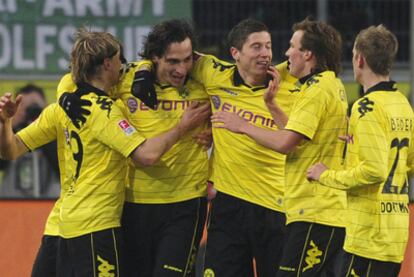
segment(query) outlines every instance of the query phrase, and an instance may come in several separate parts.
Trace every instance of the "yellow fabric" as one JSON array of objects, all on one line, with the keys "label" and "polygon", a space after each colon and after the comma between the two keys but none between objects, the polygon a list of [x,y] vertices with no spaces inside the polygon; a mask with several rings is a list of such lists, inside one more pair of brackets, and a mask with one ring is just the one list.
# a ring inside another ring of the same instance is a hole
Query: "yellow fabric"
[{"label": "yellow fabric", "polygon": [[397,91],[374,91],[360,99],[353,105],[349,128],[350,141],[348,148],[346,163],[346,170],[337,171],[329,170],[324,172],[321,177],[321,183],[327,186],[347,190],[349,215],[344,249],[348,252],[364,257],[383,261],[401,263],[408,235],[407,178],[408,165],[413,166],[412,159],[407,163],[408,153],[410,146],[412,150],[414,114],[411,107],[404,95]]},{"label": "yellow fabric", "polygon": [[[214,148],[212,159],[212,174],[211,179],[214,183],[215,188],[219,191],[258,205],[277,211],[283,212],[284,176],[284,166],[285,156],[260,145],[246,135],[237,134],[224,129],[213,128]],[[262,128],[276,130],[277,126],[273,122],[272,118],[263,100],[263,95],[266,91],[267,87],[250,87],[244,84],[234,84],[235,65],[221,61],[210,55],[206,55],[199,58],[195,63],[192,73],[194,78],[204,84],[207,92],[210,96],[213,111],[224,111],[235,112],[252,123]],[[296,89],[293,83],[282,81],[276,100],[285,112],[289,112],[290,105],[297,94],[291,91]]]},{"label": "yellow fabric", "polygon": [[94,94],[89,94],[83,97],[92,102],[91,113],[88,117],[85,125],[79,130],[75,128],[63,111],[57,104],[53,104],[44,110],[38,120],[27,128],[17,134],[31,150],[44,144],[46,140],[56,139],[58,133],[63,133],[65,137],[64,158],[65,156],[64,179],[62,183],[62,191],[58,221],[59,227],[59,235],[65,238],[70,238],[105,229],[120,226],[120,218],[124,199],[126,175],[126,157],[145,140],[132,126],[128,126],[126,119],[119,108],[106,96],[98,96]]},{"label": "yellow fabric", "polygon": [[345,143],[339,140],[338,136],[346,133],[347,119],[346,121],[347,103],[345,90],[341,81],[335,77],[334,72],[326,71],[309,78],[301,87],[298,98],[293,107],[287,124],[285,128],[304,135],[306,139],[291,153],[287,156],[286,165],[286,181],[285,202],[287,213],[287,223],[298,221],[312,222],[332,226],[343,227],[345,222],[346,192],[324,186],[316,182],[309,182],[306,178],[306,170],[312,165],[318,162],[323,162],[331,169],[341,169],[343,165],[343,154]]},{"label": "yellow fabric", "polygon": [[[148,167],[135,167],[130,164],[129,173],[129,182],[126,192],[126,201],[136,203],[172,203],[200,197],[206,195],[208,172],[208,158],[207,153],[202,146],[198,145],[192,136],[207,128],[207,123],[199,127],[182,137],[155,165]],[[117,88],[116,97],[120,98],[126,107],[125,113],[134,127],[146,138],[155,137],[169,130],[179,122],[186,108],[194,101],[205,102],[209,100],[202,85],[190,78],[187,81],[180,91],[170,85],[156,85],[158,104],[156,111],[149,109],[143,102],[131,95],[131,87],[136,69],[139,70],[146,61],[131,64],[130,69]]]}]

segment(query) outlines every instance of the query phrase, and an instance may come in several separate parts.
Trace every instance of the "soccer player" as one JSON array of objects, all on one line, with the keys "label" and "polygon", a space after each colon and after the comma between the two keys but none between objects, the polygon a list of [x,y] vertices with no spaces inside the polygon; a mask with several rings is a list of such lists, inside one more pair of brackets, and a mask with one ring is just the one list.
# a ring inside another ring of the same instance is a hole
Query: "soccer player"
[{"label": "soccer player", "polygon": [[[158,162],[151,166],[130,168],[129,178],[122,220],[122,226],[125,236],[129,271],[128,276],[195,276],[195,259],[202,234],[207,212],[207,203],[206,194],[208,174],[208,153],[193,137],[207,128],[208,120],[193,131],[180,139]],[[140,100],[131,95],[131,90],[138,94],[147,92],[134,88],[133,81],[140,78],[132,72],[126,75],[117,90],[117,96],[127,105],[127,113],[131,123],[144,137],[149,138],[159,135],[177,124],[180,120],[186,107],[193,102],[208,102],[208,96],[201,84],[188,75],[193,63],[193,46],[195,42],[194,33],[190,24],[183,20],[173,19],[156,24],[149,33],[143,46],[141,57],[154,63],[154,69],[150,74],[155,83],[156,105],[154,110],[150,109]],[[141,68],[145,62],[134,63],[135,68]]]},{"label": "soccer player", "polygon": [[[204,276],[253,276],[253,258],[255,259],[258,276],[274,276],[278,266],[283,247],[285,228],[285,221],[283,197],[284,193],[284,168],[285,156],[260,145],[252,138],[222,129],[213,129],[214,147],[212,158],[211,178],[218,193],[212,202],[208,225],[208,234],[206,250]],[[231,53],[236,64],[225,63],[210,55],[202,55],[195,63],[191,76],[203,83],[210,98],[213,111],[232,111],[264,130],[273,130],[277,129],[263,99],[269,83],[277,73],[272,63],[271,37],[267,26],[260,22],[248,18],[237,24],[228,35]],[[285,63],[279,66],[284,77],[277,99],[286,114],[297,93],[294,83],[297,80],[288,74]]]},{"label": "soccer player", "polygon": [[356,38],[353,51],[353,67],[355,80],[363,86],[364,94],[353,106],[349,124],[348,147],[345,170],[333,169],[322,161],[309,168],[307,175],[309,179],[318,181],[321,186],[347,191],[348,201],[348,211],[345,242],[344,246],[345,254],[340,276],[397,276],[403,259],[404,251],[407,242],[408,222],[407,170],[414,170],[413,144],[414,134],[414,114],[409,102],[390,79],[390,71],[398,49],[397,38],[385,27],[381,25],[370,27],[361,31]]},{"label": "soccer player", "polygon": [[[286,53],[289,63],[289,70],[292,75],[298,78],[301,84],[299,94],[293,106],[289,116],[274,118],[275,122],[283,129],[277,131],[258,128],[230,110],[215,113],[212,117],[213,129],[226,129],[253,138],[259,143],[278,152],[287,154],[284,203],[287,217],[288,231],[284,249],[277,276],[320,276],[323,269],[332,274],[335,260],[343,245],[346,196],[343,191],[322,186],[316,182],[309,182],[306,178],[306,169],[317,161],[323,161],[336,170],[341,168],[344,143],[336,138],[346,131],[346,119],[347,101],[343,84],[337,77],[340,68],[341,40],[339,33],[332,27],[324,23],[306,19],[293,25],[294,32],[290,41],[290,47]],[[280,114],[280,108],[277,99],[273,103],[267,100],[267,106],[274,116]],[[277,81],[272,84],[277,91]]]},{"label": "soccer player", "polygon": [[[195,257],[201,237],[206,215],[206,193],[208,173],[208,157],[203,145],[199,145],[194,137],[207,128],[208,120],[191,133],[187,134],[166,153],[158,162],[136,167],[130,165],[122,223],[126,244],[126,258],[128,262],[127,276],[194,276]],[[185,109],[193,102],[208,102],[208,97],[202,85],[187,74],[193,63],[193,46],[195,42],[192,28],[186,21],[174,19],[155,25],[149,34],[143,48],[142,57],[154,63],[154,71],[142,71],[148,61],[128,63],[125,74],[118,85],[111,92],[111,96],[121,100],[126,108],[125,112],[130,122],[143,137],[150,138],[157,136],[176,125],[184,114]],[[65,75],[59,87],[60,92],[73,90],[73,82]],[[148,87],[142,80],[152,80]],[[156,90],[152,91],[153,82]],[[130,92],[139,97],[134,97]]]},{"label": "soccer player", "polygon": [[126,157],[130,156],[134,163],[140,164],[163,154],[188,131],[202,122],[208,114],[208,107],[191,105],[177,126],[155,138],[145,139],[130,125],[121,111],[108,96],[106,92],[119,81],[119,72],[121,67],[119,42],[109,33],[80,31],[71,54],[71,71],[78,88],[84,94],[83,98],[91,103],[90,113],[78,129],[57,104],[53,104],[46,108],[37,121],[15,135],[11,128],[12,118],[21,100],[19,96],[14,103],[11,99],[11,93],[0,98],[0,153],[3,158],[14,159],[27,152],[55,139],[63,133],[65,137],[64,164],[65,178],[62,182],[62,192],[59,219],[58,266],[57,276],[94,276],[94,274],[112,274],[116,276],[123,276],[123,247],[119,229],[125,189],[126,167]]}]

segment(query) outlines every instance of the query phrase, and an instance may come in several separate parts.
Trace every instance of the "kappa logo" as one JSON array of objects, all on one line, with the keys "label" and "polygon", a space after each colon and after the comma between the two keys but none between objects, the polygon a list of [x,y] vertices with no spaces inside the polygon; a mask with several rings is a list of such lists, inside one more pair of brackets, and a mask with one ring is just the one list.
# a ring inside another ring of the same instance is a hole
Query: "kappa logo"
[{"label": "kappa logo", "polygon": [[323,76],[319,74],[316,74],[314,75],[306,81],[306,83],[308,87],[314,84],[319,83],[319,79],[316,78]]},{"label": "kappa logo", "polygon": [[359,107],[358,108],[358,112],[360,113],[360,117],[358,118],[362,118],[367,113],[373,111],[373,108],[374,102],[369,99],[370,98],[364,97],[363,99],[358,102]]},{"label": "kappa logo", "polygon": [[111,109],[113,102],[113,101],[105,97],[102,97],[100,95],[96,101],[97,104],[99,104],[101,109],[107,111],[107,116],[109,119],[110,112],[111,114]]},{"label": "kappa logo", "polygon": [[119,121],[118,124],[120,127],[128,137],[130,135],[132,134],[136,131],[135,128],[130,125],[128,121],[124,119],[124,120]]},{"label": "kappa logo", "polygon": [[204,275],[202,276],[207,277],[215,277],[215,273],[214,272],[211,268],[207,268],[206,270],[205,268]]},{"label": "kappa logo", "polygon": [[101,277],[114,277],[116,276],[114,272],[110,272],[115,270],[115,266],[110,264],[110,263],[102,258],[98,255],[97,258],[98,262],[100,263],[98,267],[98,272],[99,272],[98,276]]},{"label": "kappa logo", "polygon": [[321,262],[320,256],[324,253],[323,252],[319,250],[316,244],[311,239],[310,244],[311,248],[306,252],[307,254],[307,258],[306,256],[305,261],[307,265],[302,271],[303,272],[314,267],[314,265],[320,264]]},{"label": "kappa logo", "polygon": [[228,94],[235,96],[236,96],[240,95],[236,92],[230,90],[230,89],[225,88],[221,88],[219,89],[227,93]]}]

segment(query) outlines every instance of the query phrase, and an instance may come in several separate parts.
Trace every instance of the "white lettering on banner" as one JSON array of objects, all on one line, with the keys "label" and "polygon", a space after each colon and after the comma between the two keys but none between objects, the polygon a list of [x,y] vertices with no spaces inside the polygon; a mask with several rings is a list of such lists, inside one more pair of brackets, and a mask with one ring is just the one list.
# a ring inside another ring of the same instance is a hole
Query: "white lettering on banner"
[{"label": "white lettering on banner", "polygon": [[10,64],[10,63],[12,56],[12,48],[10,44],[11,40],[11,37],[9,32],[6,27],[2,24],[0,24],[0,42],[2,42],[2,44],[0,44],[0,68],[5,67]]},{"label": "white lettering on banner", "polygon": [[31,69],[35,68],[35,64],[33,60],[25,59],[23,55],[24,55],[24,41],[23,26],[18,24],[17,24],[13,26],[13,37],[12,39],[13,43],[12,47],[13,51],[13,66],[17,69]]},{"label": "white lettering on banner", "polygon": [[88,11],[94,16],[105,16],[104,12],[102,8],[99,4],[100,4],[101,0],[86,0],[88,1],[82,0],[76,0],[76,15],[79,16],[86,16]]},{"label": "white lettering on banner", "polygon": [[[45,0],[42,12],[43,16],[47,17],[54,16],[58,13],[63,13],[64,16],[71,16],[82,17],[88,15],[88,13],[92,16],[99,16],[114,17],[118,16],[122,17],[139,16],[143,15],[144,5],[144,0],[67,0]],[[151,0],[152,7],[151,11],[154,16],[162,16],[165,12],[165,0]]]},{"label": "white lettering on banner", "polygon": [[56,37],[57,31],[57,27],[48,25],[49,26],[39,25],[36,29],[36,68],[43,69],[47,68],[46,67],[47,54],[52,54],[55,50],[55,45],[48,43],[47,38],[50,37]]},{"label": "white lettering on banner", "polygon": [[165,5],[164,0],[153,0],[153,14],[156,16],[162,16],[164,13],[164,9]]},{"label": "white lettering on banner", "polygon": [[65,57],[60,57],[58,60],[58,65],[60,69],[68,69],[69,67],[69,61],[65,58],[70,56],[71,48],[72,50],[73,40],[73,35],[76,31],[76,28],[73,26],[64,26],[60,31],[58,37],[58,43],[61,49],[63,50]]},{"label": "white lettering on banner", "polygon": [[4,12],[15,13],[17,11],[17,7],[16,0],[0,0],[0,12]]},{"label": "white lettering on banner", "polygon": [[65,16],[74,16],[75,14],[74,9],[72,5],[70,0],[46,0],[44,6],[43,13],[42,11],[43,16],[53,16],[56,10],[62,10],[62,11]]},{"label": "white lettering on banner", "polygon": [[[35,69],[44,70],[50,67],[64,70],[68,70],[70,52],[73,45],[73,35],[76,31],[75,27],[71,25],[58,26],[52,25],[38,25],[33,28],[34,36],[30,39],[24,26],[17,24],[10,26],[6,26],[0,23],[0,70],[7,67],[12,66],[16,69],[21,70]],[[143,40],[150,30],[150,26],[142,26],[132,27],[128,26],[121,28],[114,26],[108,26],[107,28],[97,27],[91,27],[91,30],[98,31],[106,31],[123,40],[124,49],[124,53],[127,60],[132,61],[137,59],[137,52],[141,49]],[[26,53],[24,49],[31,47],[31,51]],[[56,53],[60,53],[60,57],[52,58]],[[52,60],[55,64],[50,64]]]}]

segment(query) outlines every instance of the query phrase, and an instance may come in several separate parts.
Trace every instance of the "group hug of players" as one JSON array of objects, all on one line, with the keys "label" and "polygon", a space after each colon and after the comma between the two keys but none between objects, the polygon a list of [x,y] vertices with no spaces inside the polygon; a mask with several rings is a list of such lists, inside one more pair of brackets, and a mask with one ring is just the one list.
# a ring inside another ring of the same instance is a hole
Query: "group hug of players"
[{"label": "group hug of players", "polygon": [[[63,77],[57,89],[58,102],[48,106],[34,123],[16,134],[12,131],[11,122],[21,100],[7,93],[0,98],[0,154],[3,159],[13,159],[56,139],[61,173],[61,194],[48,218],[40,248],[33,267],[32,276],[195,276],[195,260],[204,225],[208,231],[203,271],[205,277],[294,276],[399,276],[411,276],[412,261],[403,260],[414,250],[409,236],[408,175],[414,168],[414,114],[408,101],[389,77],[398,47],[396,36],[382,25],[369,27],[358,34],[354,44],[352,60],[355,80],[363,87],[364,95],[354,103],[348,119],[346,91],[339,77],[342,45],[341,36],[333,27],[323,22],[306,19],[293,25],[293,34],[286,54],[287,62],[272,66],[272,43],[269,30],[263,23],[250,19],[243,20],[230,31],[228,38],[233,64],[212,56],[195,52],[195,41],[192,26],[185,21],[174,19],[156,24],[146,38],[139,62],[125,63],[120,42],[109,33],[79,30],[71,54],[70,73]],[[212,182],[217,192],[207,213],[207,180]],[[211,158],[206,150],[212,145]]]}]

